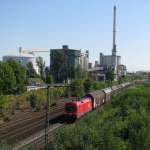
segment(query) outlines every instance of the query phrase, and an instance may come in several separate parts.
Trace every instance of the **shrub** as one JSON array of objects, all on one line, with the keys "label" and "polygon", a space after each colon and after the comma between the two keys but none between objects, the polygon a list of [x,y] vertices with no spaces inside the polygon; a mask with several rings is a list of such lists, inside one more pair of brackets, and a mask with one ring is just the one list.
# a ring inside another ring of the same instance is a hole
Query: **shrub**
[{"label": "shrub", "polygon": [[73,96],[74,96],[78,97],[83,95],[84,94],[83,89],[83,81],[81,80],[76,80],[72,82],[70,86],[71,94]]},{"label": "shrub", "polygon": [[71,125],[66,126],[58,131],[55,138],[55,142],[50,145],[50,149],[55,150],[73,150],[77,149],[88,150],[88,149],[95,150],[129,150],[127,149],[134,150],[149,150],[150,142],[150,109],[149,111],[150,87],[148,86],[139,86],[135,88],[131,88],[125,92],[120,94],[119,96],[113,98],[112,101],[106,104],[103,109],[98,109],[87,115],[79,121]]},{"label": "shrub", "polygon": [[87,93],[88,93],[93,90],[93,81],[90,79],[86,79],[84,82],[84,92]]},{"label": "shrub", "polygon": [[30,106],[33,108],[31,109],[35,109],[37,105],[38,100],[37,96],[33,93],[31,93],[31,95],[27,97],[27,99],[30,103]]}]

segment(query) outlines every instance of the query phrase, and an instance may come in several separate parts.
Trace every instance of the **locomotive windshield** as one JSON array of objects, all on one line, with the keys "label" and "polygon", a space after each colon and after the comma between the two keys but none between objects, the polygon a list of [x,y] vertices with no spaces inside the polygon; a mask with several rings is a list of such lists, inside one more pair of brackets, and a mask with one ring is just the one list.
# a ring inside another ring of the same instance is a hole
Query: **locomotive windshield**
[{"label": "locomotive windshield", "polygon": [[72,112],[76,111],[76,107],[73,105],[66,105],[65,110],[68,112]]}]

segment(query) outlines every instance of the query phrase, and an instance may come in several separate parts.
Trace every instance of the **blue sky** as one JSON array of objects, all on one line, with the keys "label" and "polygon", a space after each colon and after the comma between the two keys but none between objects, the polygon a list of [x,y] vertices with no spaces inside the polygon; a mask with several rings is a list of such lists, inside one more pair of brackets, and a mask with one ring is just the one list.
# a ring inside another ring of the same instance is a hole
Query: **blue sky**
[{"label": "blue sky", "polygon": [[[60,48],[63,44],[67,44],[70,48],[81,49],[88,49],[90,53],[90,59],[92,62],[99,59],[99,53],[110,54],[112,47],[112,16],[113,6],[117,5],[117,48],[118,54],[122,56],[122,63],[126,65],[129,71],[142,70],[150,70],[150,58],[149,60],[150,52],[150,1],[148,0],[0,0],[0,59],[4,55],[18,53],[18,47],[21,46],[25,49],[43,49]],[[49,59],[48,54],[41,54],[45,59],[47,64],[49,64]]]}]

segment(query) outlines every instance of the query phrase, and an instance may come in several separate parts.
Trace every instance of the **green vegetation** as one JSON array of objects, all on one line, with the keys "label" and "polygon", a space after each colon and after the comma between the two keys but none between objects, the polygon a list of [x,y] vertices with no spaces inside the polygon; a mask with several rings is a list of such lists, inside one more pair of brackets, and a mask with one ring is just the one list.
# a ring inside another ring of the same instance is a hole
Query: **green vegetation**
[{"label": "green vegetation", "polygon": [[45,82],[48,84],[52,84],[54,81],[54,79],[50,72],[50,68],[46,67],[45,70]]},{"label": "green vegetation", "polygon": [[[0,114],[1,118],[9,117],[14,114],[16,110],[23,110],[26,108],[31,109],[34,111],[39,111],[43,109],[45,105],[45,102],[47,98],[47,90],[41,89],[41,90],[26,92],[23,93],[19,95],[1,95],[0,98]],[[90,79],[86,79],[88,80],[75,80],[72,82],[70,87],[64,87],[54,88],[52,92],[51,90],[52,96],[51,103],[53,103],[57,101],[62,98],[71,96],[75,97],[79,97],[84,95],[84,93],[90,92],[92,91],[101,89],[108,85],[106,82],[106,84],[103,82],[97,82]],[[37,82],[42,84],[42,81],[37,78],[29,78],[28,80],[29,84],[31,81],[32,83]]]},{"label": "green vegetation", "polygon": [[7,62],[1,62],[0,60],[0,92],[1,96],[3,94],[14,94],[23,92],[25,90],[24,88],[26,81],[27,83],[26,69],[19,64],[12,60],[8,60]]},{"label": "green vegetation", "polygon": [[16,93],[20,93],[24,91],[24,86],[27,80],[26,71],[26,69],[19,64],[12,60],[10,60],[6,62],[0,62],[0,94],[7,94]]},{"label": "green vegetation", "polygon": [[24,88],[26,81],[27,83],[27,78],[26,69],[21,65],[15,61],[11,60],[9,60],[5,63],[9,63],[8,64],[12,69],[14,73],[14,75],[16,79],[16,85],[15,89],[16,87],[15,92],[18,93],[22,93],[25,89]]},{"label": "green vegetation", "polygon": [[70,125],[66,126],[58,131],[54,140],[55,142],[51,144],[49,148],[53,150],[149,150],[150,144],[150,92],[149,94],[150,88],[150,84],[146,84],[144,85],[131,88],[115,97],[114,97],[112,101],[108,103],[102,108],[98,109],[95,111],[87,115],[78,122]]},{"label": "green vegetation", "polygon": [[76,95],[76,97],[83,96],[84,95],[83,88],[83,81],[81,80],[76,80],[72,82],[70,86],[71,91],[71,95],[75,97]]},{"label": "green vegetation", "polygon": [[0,97],[0,118],[6,119],[4,118],[9,118],[10,116],[15,114],[15,111],[19,110],[23,111],[24,109],[32,107],[30,106],[30,102],[28,101],[28,97],[30,97],[30,94],[31,96],[33,92],[38,98],[38,100],[40,100],[44,102],[46,99],[46,91],[42,90],[37,91],[39,92],[36,91],[32,92],[25,92],[24,94],[18,95],[4,95],[6,96],[2,95]]},{"label": "green vegetation", "polygon": [[11,92],[12,93],[13,93],[16,86],[16,79],[15,74],[12,68],[8,63],[4,62],[0,62],[0,94],[7,94]]},{"label": "green vegetation", "polygon": [[[14,115],[16,111],[24,111],[24,109],[32,109],[34,111],[39,111],[43,109],[44,109],[46,100],[47,100],[47,90],[45,89],[41,89],[36,91],[24,92],[23,94],[19,95],[1,95],[0,98],[0,119],[6,120],[4,119],[6,118],[10,118],[12,114],[13,115]],[[61,98],[65,97],[66,93],[66,88],[61,87],[59,88],[54,88],[52,92],[53,93],[51,97],[51,104],[60,100]]]},{"label": "green vegetation", "polygon": [[42,57],[37,57],[36,60],[37,65],[39,69],[41,79],[44,80],[45,80],[45,72],[44,71],[45,67],[45,63]]},{"label": "green vegetation", "polygon": [[82,68],[80,67],[82,66],[78,65],[77,66],[74,70],[75,74],[74,72],[74,76],[72,76],[72,79],[76,78],[74,79],[78,79],[82,80],[87,78],[88,76],[88,72]]},{"label": "green vegetation", "polygon": [[36,78],[38,76],[35,70],[34,70],[32,62],[30,62],[26,65],[27,69],[27,74],[28,78]]},{"label": "green vegetation", "polygon": [[108,86],[108,84],[103,82],[93,81],[93,80],[89,78],[85,80],[83,84],[84,84],[84,92],[87,93],[91,92],[92,91],[99,90],[105,88],[105,86]]},{"label": "green vegetation", "polygon": [[62,76],[67,81],[68,77],[72,80],[71,87],[67,88],[54,88],[52,94],[53,92],[53,98],[55,101],[60,99],[62,97],[70,97],[68,96],[78,97],[83,96],[85,92],[86,93],[96,90],[100,90],[101,89],[112,85],[117,83],[111,81],[111,84],[108,80],[106,83],[93,81],[92,79],[87,78],[87,72],[83,70],[82,70],[79,65],[73,72],[67,71],[64,72],[64,77],[59,74],[62,70],[64,66],[64,62],[66,65],[66,61],[63,60],[66,56],[60,53],[59,54],[55,56],[60,58],[58,59],[62,60],[58,62],[54,65],[55,70],[57,70],[57,75],[59,75],[55,77],[58,79],[53,78],[48,67],[46,68],[45,69],[45,64],[41,57],[37,58],[37,63],[40,69],[40,77],[36,73],[33,67],[32,63],[28,63],[26,68],[24,67],[20,64],[12,60],[9,60],[5,62],[0,62],[0,115],[2,118],[9,117],[9,116],[14,114],[16,110],[20,110],[24,108],[31,108],[36,111],[41,109],[44,108],[46,97],[47,95],[46,90],[41,90],[30,92],[25,92],[25,86],[28,85],[43,85],[46,83],[45,82],[50,84],[54,82],[56,80],[60,81]]},{"label": "green vegetation", "polygon": [[32,94],[28,96],[27,99],[30,103],[30,105],[33,109],[37,110],[35,109],[39,109],[37,107],[37,102],[38,104],[39,100],[37,96],[38,95],[33,94],[35,93],[30,93]]},{"label": "green vegetation", "polygon": [[106,80],[107,80],[111,82],[113,81],[115,77],[114,70],[114,69],[109,68],[106,73]]},{"label": "green vegetation", "polygon": [[84,80],[76,80],[72,81],[71,85],[70,86],[70,90],[71,96],[77,97],[82,96],[86,93],[92,92],[93,91],[102,89],[106,87],[109,87],[113,85],[117,84],[117,82],[112,82],[110,83],[109,81],[105,83],[106,82],[103,82],[95,81],[89,78],[88,78]]}]

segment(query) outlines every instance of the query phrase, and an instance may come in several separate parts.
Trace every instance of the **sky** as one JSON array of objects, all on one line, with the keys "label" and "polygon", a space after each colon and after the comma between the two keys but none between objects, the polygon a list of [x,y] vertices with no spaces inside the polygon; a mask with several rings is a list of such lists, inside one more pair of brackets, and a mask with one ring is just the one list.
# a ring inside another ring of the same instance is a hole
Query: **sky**
[{"label": "sky", "polygon": [[[116,39],[117,47],[117,54],[122,57],[121,62],[127,66],[128,71],[145,70],[150,70],[150,1],[148,0],[0,0],[0,59],[5,55],[17,53],[20,46],[24,49],[43,49],[47,50],[55,48],[60,48],[64,45],[69,45],[70,48],[75,49],[89,50],[90,56],[90,61],[93,62],[99,59],[99,53],[102,52],[105,54],[111,54],[112,46],[112,36],[113,6],[116,5],[117,9],[117,35]],[[49,55],[46,53],[38,53],[37,56],[40,55],[44,58],[47,64],[49,64]]]}]

